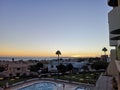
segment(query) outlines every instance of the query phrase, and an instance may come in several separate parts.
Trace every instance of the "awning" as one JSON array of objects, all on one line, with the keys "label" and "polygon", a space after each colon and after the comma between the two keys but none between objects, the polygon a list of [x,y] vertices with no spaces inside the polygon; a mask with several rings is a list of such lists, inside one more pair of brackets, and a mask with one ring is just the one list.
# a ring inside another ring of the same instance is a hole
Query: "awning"
[{"label": "awning", "polygon": [[116,30],[109,32],[112,34],[120,34],[120,29],[116,29]]}]

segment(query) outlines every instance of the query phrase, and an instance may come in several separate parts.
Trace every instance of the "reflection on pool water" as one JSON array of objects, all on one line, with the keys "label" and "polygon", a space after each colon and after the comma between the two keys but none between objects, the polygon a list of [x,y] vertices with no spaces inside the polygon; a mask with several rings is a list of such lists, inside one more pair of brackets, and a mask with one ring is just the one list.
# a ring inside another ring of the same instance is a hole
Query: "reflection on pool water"
[{"label": "reflection on pool water", "polygon": [[74,90],[87,90],[83,87],[79,87]]},{"label": "reflection on pool water", "polygon": [[84,90],[86,89],[77,88],[79,89],[75,89],[78,90]]},{"label": "reflection on pool water", "polygon": [[94,90],[94,87],[89,87],[79,86],[81,87],[78,87],[74,90]]},{"label": "reflection on pool water", "polygon": [[57,90],[57,88],[55,84],[54,83],[46,82],[38,82],[40,83],[36,83],[23,88],[17,90]]}]

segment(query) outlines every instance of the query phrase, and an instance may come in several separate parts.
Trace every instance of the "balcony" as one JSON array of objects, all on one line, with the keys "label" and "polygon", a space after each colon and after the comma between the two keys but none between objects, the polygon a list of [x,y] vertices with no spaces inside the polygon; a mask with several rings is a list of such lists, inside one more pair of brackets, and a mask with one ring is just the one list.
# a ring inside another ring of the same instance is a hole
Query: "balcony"
[{"label": "balcony", "polygon": [[119,43],[116,42],[120,39],[119,38],[118,36],[120,36],[120,7],[116,7],[112,9],[108,14],[108,21],[109,25],[110,39],[110,46],[115,46]]},{"label": "balcony", "polygon": [[116,37],[111,38],[111,40],[120,40],[120,36],[116,36]]},{"label": "balcony", "polygon": [[110,32],[112,34],[120,34],[120,29],[117,29]]},{"label": "balcony", "polygon": [[117,46],[118,42],[119,41],[113,38],[118,36],[119,35],[110,34],[109,38],[110,36],[109,41],[110,39],[110,46],[114,46],[112,47]]},{"label": "balcony", "polygon": [[117,7],[118,5],[118,0],[108,0],[108,5],[112,7]]}]

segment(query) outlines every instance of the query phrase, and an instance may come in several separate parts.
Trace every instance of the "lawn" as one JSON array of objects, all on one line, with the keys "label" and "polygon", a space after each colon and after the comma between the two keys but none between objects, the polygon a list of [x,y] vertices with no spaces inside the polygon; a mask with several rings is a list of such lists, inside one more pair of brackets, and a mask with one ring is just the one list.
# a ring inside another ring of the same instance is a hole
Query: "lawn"
[{"label": "lawn", "polygon": [[56,78],[57,79],[58,78],[64,80],[74,81],[84,83],[95,84],[97,80],[99,77],[100,73],[86,73],[82,74],[73,74],[69,75],[71,74],[67,75],[61,75],[58,77],[59,76],[54,76],[51,78]]},{"label": "lawn", "polygon": [[23,78],[16,77],[12,78],[6,78],[2,80],[0,80],[0,86],[2,86],[2,87],[6,85],[7,81],[9,85],[11,85],[18,82],[23,81],[30,79],[29,77],[27,78]]},{"label": "lawn", "polygon": [[[58,75],[50,76],[52,75],[47,75],[44,77],[48,78],[46,77],[58,79],[67,80],[72,82],[73,81],[84,83],[95,84],[97,80],[99,77],[100,74],[102,74],[97,72],[95,73],[89,73],[75,74],[63,75],[59,75],[59,78]],[[11,85],[18,82],[27,80],[32,78],[32,77],[28,77],[24,78],[20,77],[16,77],[12,78],[8,78],[1,80],[0,78],[0,86],[3,86],[1,87],[5,86],[6,82],[10,83],[8,84]],[[38,77],[36,76],[37,77],[33,77],[34,78]]]}]

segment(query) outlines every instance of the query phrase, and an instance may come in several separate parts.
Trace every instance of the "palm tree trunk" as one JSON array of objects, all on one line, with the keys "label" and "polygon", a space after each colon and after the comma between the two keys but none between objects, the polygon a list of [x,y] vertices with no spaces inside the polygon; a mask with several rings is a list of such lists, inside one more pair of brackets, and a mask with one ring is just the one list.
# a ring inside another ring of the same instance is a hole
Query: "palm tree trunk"
[{"label": "palm tree trunk", "polygon": [[[59,53],[58,55],[58,66],[59,64]],[[59,70],[58,72],[58,79],[59,77]]]}]

